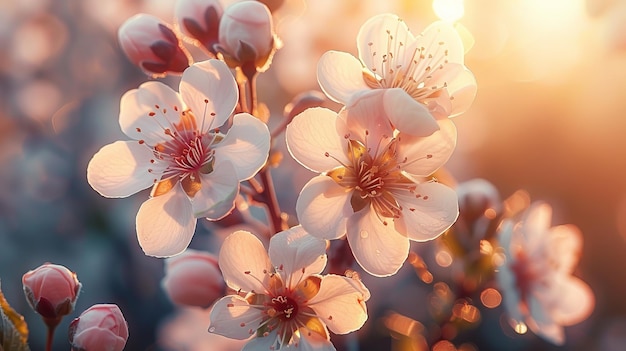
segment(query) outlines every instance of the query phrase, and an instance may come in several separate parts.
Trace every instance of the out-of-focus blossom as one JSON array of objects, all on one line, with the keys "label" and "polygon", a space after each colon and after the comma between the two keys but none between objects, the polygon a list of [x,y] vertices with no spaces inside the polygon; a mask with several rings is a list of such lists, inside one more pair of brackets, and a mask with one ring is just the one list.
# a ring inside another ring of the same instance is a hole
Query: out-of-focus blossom
[{"label": "out-of-focus blossom", "polygon": [[214,55],[216,54],[214,46],[218,41],[218,37],[219,23],[223,13],[223,9],[219,0],[178,0],[176,4],[175,15],[177,26],[184,35],[196,41]]},{"label": "out-of-focus blossom", "polygon": [[372,17],[361,28],[357,37],[358,52],[360,60],[345,52],[331,51],[324,54],[318,64],[318,81],[323,91],[333,100],[345,104],[356,93],[365,89],[379,89],[400,88],[421,104],[416,106],[414,113],[431,115],[438,119],[457,115],[467,110],[473,101],[476,93],[476,83],[473,75],[464,65],[464,50],[462,42],[455,28],[449,23],[443,21],[432,23],[419,37],[414,37],[404,22],[395,15],[383,14]]},{"label": "out-of-focus blossom", "polygon": [[457,195],[459,199],[459,206],[460,214],[458,219],[454,226],[456,235],[459,241],[467,248],[471,246],[476,246],[481,239],[492,236],[494,233],[497,222],[502,213],[502,202],[498,191],[493,184],[483,179],[473,179],[459,184],[456,189]]},{"label": "out-of-focus blossom", "polygon": [[594,296],[588,285],[579,278],[572,276],[582,247],[581,232],[573,225],[562,225],[551,227],[551,207],[543,203],[535,203],[527,211],[522,221],[516,223],[511,220],[503,221],[499,238],[507,260],[499,269],[497,279],[502,291],[505,306],[513,328],[524,322],[534,333],[555,344],[560,345],[565,341],[563,327],[578,323],[587,318],[594,309]]},{"label": "out-of-focus blossom", "polygon": [[155,16],[144,14],[138,14],[127,20],[118,30],[118,38],[121,48],[132,63],[140,67],[146,74],[157,77],[164,76],[169,73],[180,74],[189,66],[189,58],[181,44],[179,39],[170,27],[170,26]]},{"label": "out-of-focus blossom", "polygon": [[301,225],[312,235],[326,239],[337,239],[346,235],[356,260],[368,273],[377,276],[387,276],[396,273],[407,258],[410,240],[427,241],[435,238],[452,225],[458,216],[458,205],[456,193],[445,185],[426,179],[448,160],[456,144],[456,127],[448,118],[436,122],[427,114],[417,119],[412,110],[417,103],[399,88],[371,91],[361,95],[337,115],[333,111],[322,108],[309,109],[294,118],[286,130],[287,147],[292,156],[305,167],[321,174],[307,182],[297,200],[296,209]]},{"label": "out-of-focus blossom", "polygon": [[211,321],[210,332],[241,340],[257,335],[247,343],[243,350],[276,350],[294,347],[300,349],[335,350],[329,339],[328,329],[337,334],[345,334],[359,329],[367,319],[366,301],[369,297],[369,292],[359,280],[337,275],[320,275],[326,264],[325,241],[308,235],[301,227],[297,226],[272,236],[269,246],[269,255],[260,241],[250,232],[238,231],[230,235],[224,242],[219,255],[219,264],[228,286],[240,293],[247,293],[244,298],[240,294],[226,296],[215,304],[210,316]]},{"label": "out-of-focus blossom", "polygon": [[259,71],[264,71],[268,68],[277,45],[273,25],[272,16],[267,6],[257,1],[240,1],[226,8],[219,25],[219,44],[215,47],[224,57],[225,61],[232,67],[240,67],[252,65]]},{"label": "out-of-focus blossom", "polygon": [[238,100],[237,85],[228,67],[220,60],[209,60],[194,64],[183,73],[178,93],[160,82],[148,82],[126,93],[121,100],[120,125],[122,130],[133,141],[118,141],[105,146],[94,155],[87,168],[87,177],[90,185],[104,197],[126,197],[152,185],[151,197],[140,208],[135,221],[139,243],[147,255],[159,257],[173,256],[185,250],[191,241],[196,225],[196,218],[205,217],[211,220],[217,220],[227,215],[232,209],[239,190],[239,182],[253,177],[267,160],[270,140],[267,126],[251,115],[243,113],[234,116],[230,129],[224,134],[218,130],[229,118]]},{"label": "out-of-focus blossom", "polygon": [[165,265],[165,276],[161,282],[162,286],[170,300],[175,303],[180,305],[195,306],[206,308],[210,306],[213,302],[224,295],[225,289],[225,285],[219,269],[217,258],[210,253],[188,249],[180,255],[173,257],[167,259]]},{"label": "out-of-focus blossom", "polygon": [[96,304],[86,310],[77,318],[70,323],[69,330],[69,340],[73,351],[120,351],[124,349],[129,333],[127,323],[121,311],[117,305],[113,304]]},{"label": "out-of-focus blossom", "polygon": [[48,326],[56,326],[60,321],[62,317],[73,312],[77,298],[81,288],[81,284],[78,280],[76,274],[64,266],[48,263],[46,263],[24,274],[22,278],[23,288],[27,301],[34,310],[41,315]]}]

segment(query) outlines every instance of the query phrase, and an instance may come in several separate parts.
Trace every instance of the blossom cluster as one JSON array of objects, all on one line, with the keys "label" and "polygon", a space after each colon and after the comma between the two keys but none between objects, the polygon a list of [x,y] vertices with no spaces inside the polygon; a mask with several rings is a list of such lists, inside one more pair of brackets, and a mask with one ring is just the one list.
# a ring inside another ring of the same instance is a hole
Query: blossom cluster
[{"label": "blossom cluster", "polygon": [[[136,214],[137,240],[146,255],[167,258],[163,288],[175,304],[211,308],[208,332],[240,340],[250,339],[243,350],[313,349],[334,350],[329,333],[346,334],[361,329],[368,319],[367,301],[372,297],[357,271],[379,278],[396,275],[408,260],[414,265],[411,244],[442,238],[444,243],[454,242],[469,266],[478,262],[470,252],[486,257],[485,245],[497,246],[505,258],[487,268],[496,275],[512,325],[527,324],[535,333],[557,344],[564,343],[563,326],[580,322],[590,314],[594,301],[588,285],[572,275],[580,248],[580,236],[571,226],[549,228],[549,206],[531,205],[521,221],[481,188],[462,192],[452,183],[437,178],[454,151],[458,132],[452,119],[469,109],[476,94],[477,82],[464,62],[465,48],[455,25],[444,21],[434,22],[419,35],[412,34],[403,20],[394,14],[378,14],[364,23],[357,36],[358,58],[346,52],[328,51],[318,60],[317,75],[321,91],[339,108],[322,107],[321,101],[303,98],[294,102],[274,131],[269,131],[268,116],[257,99],[256,76],[269,69],[280,42],[274,31],[272,11],[260,1],[240,1],[223,9],[218,1],[177,0],[175,26],[143,13],[131,18],[119,30],[120,45],[130,60],[153,78],[181,74],[178,91],[159,81],[149,81],[121,96],[119,126],[130,141],[117,141],[101,148],[89,162],[86,178],[95,191],[109,198],[126,197],[151,187],[150,194]],[[281,166],[274,141],[284,131],[288,152],[299,164],[316,174],[300,189],[293,211],[281,212],[272,182],[271,168]],[[266,217],[253,220],[258,224],[253,231],[232,229],[221,245],[218,256],[188,248],[195,233],[197,220],[203,218],[228,228],[231,223],[246,224],[240,210],[253,205],[266,209]],[[330,248],[338,243],[353,253],[342,265]],[[195,62],[183,43],[201,48],[209,58]],[[463,232],[478,236],[463,238]]]}]

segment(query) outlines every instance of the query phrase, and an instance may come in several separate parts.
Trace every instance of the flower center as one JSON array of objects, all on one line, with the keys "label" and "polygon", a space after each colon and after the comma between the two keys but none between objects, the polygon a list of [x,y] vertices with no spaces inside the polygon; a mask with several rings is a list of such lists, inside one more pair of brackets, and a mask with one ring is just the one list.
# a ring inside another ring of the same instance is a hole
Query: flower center
[{"label": "flower center", "polygon": [[[409,42],[410,48],[405,47],[409,35],[408,30],[399,30],[403,20],[399,19],[396,28],[386,29],[387,39],[386,52],[380,53],[372,50],[374,43],[368,43],[370,50],[370,55],[375,58],[382,53],[382,60],[373,60],[380,63],[380,67],[368,67],[370,71],[364,70],[363,77],[365,82],[371,89],[400,88],[404,90],[417,101],[423,102],[427,99],[439,97],[447,86],[447,82],[440,83],[439,85],[430,83],[431,79],[437,70],[443,69],[448,62],[449,49],[444,41],[435,42],[437,36],[433,36],[432,41],[422,46],[418,47]],[[396,37],[402,32],[407,34],[404,39]]]},{"label": "flower center", "polygon": [[298,312],[298,304],[295,300],[290,297],[279,295],[279,296],[272,298],[267,311],[269,316],[273,318],[278,318],[283,321],[287,321],[291,320],[297,316]]},{"label": "flower center", "polygon": [[[380,217],[393,218],[399,218],[402,210],[394,196],[395,191],[414,191],[416,186],[412,181],[402,174],[397,158],[397,139],[391,138],[379,153],[375,152],[373,157],[365,145],[358,141],[349,139],[347,152],[349,163],[338,168],[332,170],[327,173],[336,183],[347,188],[354,189],[351,199],[351,205],[354,211],[358,212],[370,204],[374,210]],[[387,137],[383,137],[382,143]]]},{"label": "flower center", "polygon": [[[162,195],[168,191],[179,181],[188,196],[193,197],[201,188],[201,175],[212,173],[214,162],[214,150],[210,147],[224,138],[218,132],[212,131],[201,133],[197,126],[196,119],[190,110],[179,112],[180,118],[179,123],[172,123],[168,126],[162,126],[165,141],[152,146],[153,153],[155,158],[150,160],[151,163],[164,163],[167,167],[157,176],[161,177],[154,180],[155,186],[152,191],[152,196]],[[155,171],[148,169],[151,173],[157,175]],[[154,116],[155,112],[151,112],[149,116]],[[163,114],[166,115],[166,111],[162,110]]]}]

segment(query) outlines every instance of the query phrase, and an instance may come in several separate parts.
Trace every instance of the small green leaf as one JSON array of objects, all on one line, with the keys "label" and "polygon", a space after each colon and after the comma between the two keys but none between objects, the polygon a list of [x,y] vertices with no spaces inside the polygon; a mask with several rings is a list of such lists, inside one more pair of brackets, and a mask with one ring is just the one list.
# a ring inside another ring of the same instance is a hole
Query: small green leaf
[{"label": "small green leaf", "polygon": [[27,343],[28,339],[28,330],[27,325],[23,317],[10,307],[1,290],[0,291],[0,351],[31,351]]}]

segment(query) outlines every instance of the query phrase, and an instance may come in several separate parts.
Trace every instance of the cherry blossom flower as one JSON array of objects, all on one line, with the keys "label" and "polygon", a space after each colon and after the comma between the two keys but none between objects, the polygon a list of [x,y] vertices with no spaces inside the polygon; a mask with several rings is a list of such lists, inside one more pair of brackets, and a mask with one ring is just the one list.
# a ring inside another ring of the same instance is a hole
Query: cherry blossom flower
[{"label": "cherry blossom flower", "polygon": [[499,269],[497,279],[502,290],[505,307],[508,313],[511,325],[515,328],[525,324],[535,333],[554,344],[560,345],[564,343],[564,334],[563,327],[578,323],[587,318],[594,308],[594,295],[587,284],[572,274],[578,259],[582,245],[581,234],[576,226],[568,225],[550,226],[552,208],[544,203],[535,203],[528,209],[523,220],[517,223],[507,220],[503,222],[499,238],[507,260]]},{"label": "cherry blossom flower", "polygon": [[421,114],[430,114],[438,119],[455,116],[467,110],[473,101],[476,93],[476,83],[473,75],[464,65],[464,49],[461,39],[452,24],[442,21],[433,23],[419,36],[415,37],[404,22],[395,15],[389,14],[381,14],[371,18],[361,27],[357,37],[358,53],[360,60],[348,53],[335,51],[330,51],[324,54],[318,64],[318,81],[323,91],[333,100],[345,104],[356,93],[365,89],[378,89],[401,88],[414,99],[421,103],[415,111]]},{"label": "cherry blossom flower", "polygon": [[410,241],[427,241],[435,238],[452,225],[458,216],[458,203],[455,191],[442,184],[426,179],[448,160],[456,144],[456,128],[449,119],[436,121],[427,115],[418,120],[412,111],[417,103],[399,88],[369,91],[355,99],[338,114],[324,108],[311,108],[296,116],[286,130],[287,147],[292,156],[305,167],[321,174],[313,178],[303,187],[296,204],[296,211],[301,224],[311,235],[326,239],[337,239],[346,235],[356,260],[366,272],[376,276],[387,276],[396,273],[407,258]]},{"label": "cherry blossom flower", "polygon": [[180,94],[160,82],[148,82],[126,93],[121,99],[120,124],[122,130],[133,141],[118,141],[105,146],[95,154],[88,165],[87,176],[90,185],[103,196],[115,198],[126,197],[152,185],[151,196],[140,208],[135,221],[139,244],[148,256],[166,257],[178,254],[187,248],[195,230],[196,218],[204,217],[216,221],[231,212],[239,189],[239,182],[253,177],[264,164],[268,156],[270,138],[267,126],[251,115],[243,113],[234,116],[230,127],[225,134],[218,129],[227,122],[238,100],[238,89],[229,69],[222,61],[210,60],[194,64],[184,72],[180,84]]},{"label": "cherry blossom flower", "polygon": [[336,350],[329,340],[328,329],[337,334],[344,334],[360,329],[368,317],[365,302],[369,298],[369,292],[359,280],[337,275],[320,275],[328,260],[325,254],[326,241],[309,235],[298,226],[274,235],[270,241],[268,254],[260,240],[249,232],[236,231],[225,239],[219,255],[219,264],[228,286],[237,291],[237,295],[229,295],[216,302],[210,315],[211,323],[208,331],[241,341],[255,335],[242,350],[277,350],[285,348],[327,350]]}]

